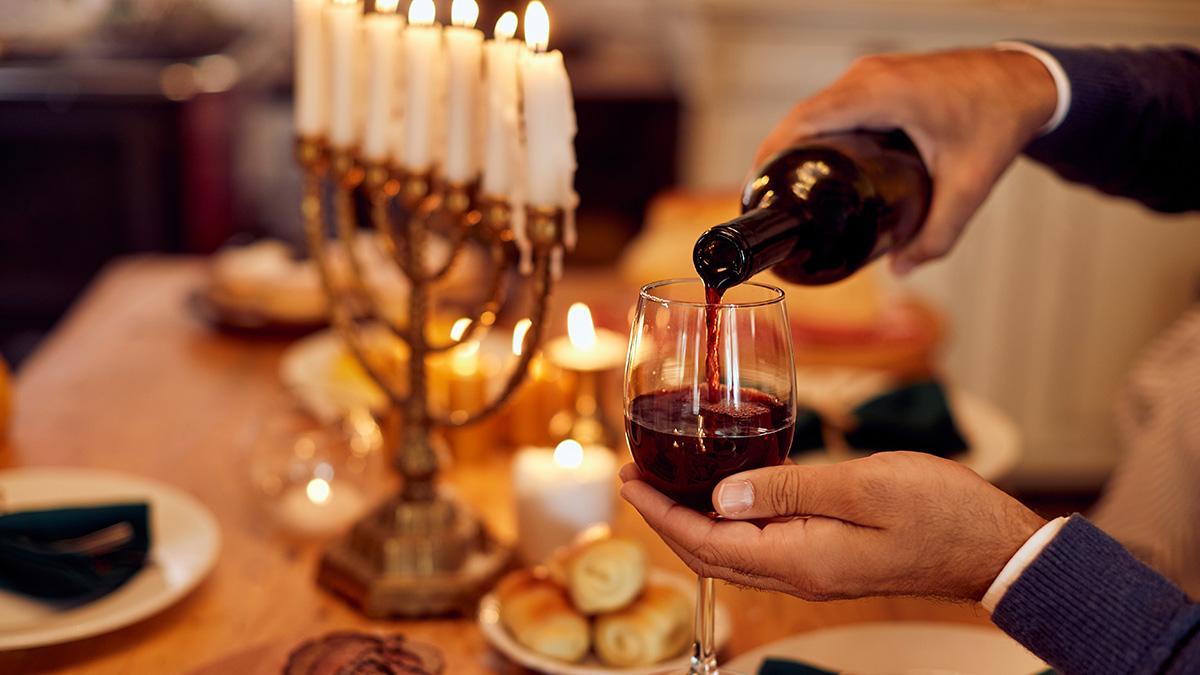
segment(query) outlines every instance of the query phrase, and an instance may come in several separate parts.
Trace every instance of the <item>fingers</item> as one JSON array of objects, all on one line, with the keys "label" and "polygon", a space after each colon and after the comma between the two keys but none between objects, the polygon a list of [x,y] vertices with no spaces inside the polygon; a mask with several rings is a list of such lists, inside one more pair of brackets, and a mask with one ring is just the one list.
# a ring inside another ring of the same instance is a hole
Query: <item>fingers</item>
[{"label": "fingers", "polygon": [[748,471],[725,479],[714,490],[713,501],[719,513],[726,518],[744,520],[794,516],[820,516],[873,527],[878,519],[870,512],[871,501],[867,497],[864,487],[867,467],[859,461],[824,466],[779,466]]},{"label": "fingers", "polygon": [[980,207],[997,178],[980,175],[978,171],[939,167],[932,172],[935,186],[929,213],[919,235],[903,248],[893,253],[891,263],[893,272],[899,275],[905,275],[918,265],[940,258],[949,253],[963,233],[970,219]]}]

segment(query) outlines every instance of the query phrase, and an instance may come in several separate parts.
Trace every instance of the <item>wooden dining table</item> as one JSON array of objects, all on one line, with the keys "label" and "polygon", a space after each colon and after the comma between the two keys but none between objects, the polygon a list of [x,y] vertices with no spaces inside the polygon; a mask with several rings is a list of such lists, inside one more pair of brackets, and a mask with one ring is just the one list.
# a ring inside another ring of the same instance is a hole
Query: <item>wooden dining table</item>
[{"label": "wooden dining table", "polygon": [[[205,282],[205,261],[192,258],[138,257],[112,263],[16,375],[14,424],[7,440],[0,440],[0,468],[35,466],[93,467],[121,471],[171,484],[195,496],[213,512],[221,529],[221,548],[215,568],[195,590],[167,610],[114,632],[64,644],[0,653],[0,673],[183,674],[199,672],[246,672],[244,664],[257,663],[262,672],[275,672],[284,653],[306,639],[339,629],[397,633],[437,646],[445,656],[448,674],[526,672],[489,646],[472,616],[396,621],[372,621],[314,582],[321,541],[299,540],[278,530],[265,516],[247,477],[245,437],[256,421],[296,406],[276,374],[286,342],[233,337],[216,331],[188,310],[188,296]],[[989,616],[977,606],[913,598],[884,598],[812,603],[789,596],[721,585],[718,598],[729,610],[733,634],[724,652],[729,657],[793,634],[857,622],[926,620],[987,625]],[[507,450],[500,447],[449,467],[442,479],[481,513],[497,536],[512,540],[515,530]],[[644,543],[653,565],[683,573],[688,572],[627,505],[621,505],[613,528]],[[588,281],[556,290],[557,312],[578,296],[605,292],[606,285]]]}]

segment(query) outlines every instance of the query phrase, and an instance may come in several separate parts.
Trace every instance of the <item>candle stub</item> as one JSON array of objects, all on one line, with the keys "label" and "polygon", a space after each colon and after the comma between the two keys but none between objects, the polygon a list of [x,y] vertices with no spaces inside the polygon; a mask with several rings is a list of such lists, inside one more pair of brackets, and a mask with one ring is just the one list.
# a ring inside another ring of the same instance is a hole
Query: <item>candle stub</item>
[{"label": "candle stub", "polygon": [[616,489],[615,485],[616,461],[611,450],[598,446],[581,446],[577,441],[567,439],[554,449],[527,447],[517,453],[513,466],[513,482],[516,501],[519,538],[518,547],[522,559],[528,563],[542,562],[558,548],[571,542],[578,533],[593,525],[611,522],[613,515]]}]

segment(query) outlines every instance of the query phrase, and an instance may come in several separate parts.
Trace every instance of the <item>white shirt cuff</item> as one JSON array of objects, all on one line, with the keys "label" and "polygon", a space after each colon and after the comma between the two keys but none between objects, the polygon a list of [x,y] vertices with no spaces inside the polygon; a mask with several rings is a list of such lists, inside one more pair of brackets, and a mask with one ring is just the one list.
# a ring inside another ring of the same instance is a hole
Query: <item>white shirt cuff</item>
[{"label": "white shirt cuff", "polygon": [[1003,568],[986,592],[981,602],[982,606],[991,614],[1009,589],[1055,537],[1067,521],[1067,517],[1060,517],[1048,522],[1030,537],[1017,551]]},{"label": "white shirt cuff", "polygon": [[1022,42],[1012,41],[1003,41],[993,44],[994,48],[1005,51],[1015,51],[1027,54],[1039,60],[1052,77],[1057,91],[1057,100],[1055,109],[1050,119],[1038,132],[1039,136],[1043,136],[1052,132],[1060,125],[1065,118],[1070,108],[1072,94],[1070,81],[1060,63],[1054,56],[1042,49]]}]

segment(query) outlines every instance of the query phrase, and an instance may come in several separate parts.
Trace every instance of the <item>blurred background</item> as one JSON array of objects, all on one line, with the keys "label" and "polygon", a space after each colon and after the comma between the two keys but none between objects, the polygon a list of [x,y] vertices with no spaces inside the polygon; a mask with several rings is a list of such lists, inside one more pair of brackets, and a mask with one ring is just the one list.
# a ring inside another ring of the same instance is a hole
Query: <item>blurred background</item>
[{"label": "blurred background", "polygon": [[[299,172],[292,157],[291,0],[0,0],[0,353],[18,367],[108,260],[146,252],[205,254],[236,240],[267,236],[298,242]],[[547,0],[554,23],[552,42],[565,53],[577,97],[581,243],[571,262],[576,269],[619,266],[625,279],[689,273],[693,235],[735,211],[737,190],[759,141],[794,102],[834,79],[854,58],[871,53],[975,45],[1016,37],[1068,44],[1200,43],[1200,2],[1181,0]],[[810,322],[853,336],[852,328],[884,322],[890,296],[914,295],[937,316],[932,349],[947,379],[995,402],[1017,421],[1026,450],[1012,481],[1019,489],[1090,493],[1101,485],[1121,454],[1111,420],[1112,403],[1139,351],[1195,300],[1200,283],[1200,216],[1160,217],[1141,208],[1066,184],[1024,159],[1003,181],[950,259],[921,269],[901,286],[877,268],[833,297],[810,300]],[[519,3],[484,0],[480,25],[489,33],[497,15]]]}]

